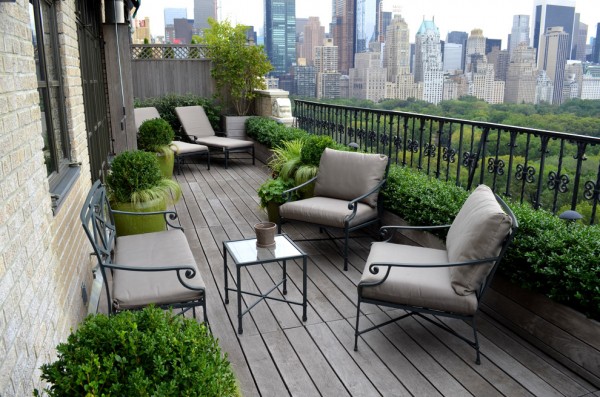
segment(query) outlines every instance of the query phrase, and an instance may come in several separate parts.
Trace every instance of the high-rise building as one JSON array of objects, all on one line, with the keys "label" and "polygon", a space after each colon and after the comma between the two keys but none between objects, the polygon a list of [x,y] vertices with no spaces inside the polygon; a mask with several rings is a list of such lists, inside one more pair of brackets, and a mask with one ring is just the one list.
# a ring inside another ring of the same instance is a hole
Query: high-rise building
[{"label": "high-rise building", "polygon": [[265,46],[267,54],[273,67],[271,74],[279,76],[289,73],[296,60],[296,50],[295,45],[296,41],[295,12],[295,0],[265,0]]},{"label": "high-rise building", "polygon": [[180,18],[187,19],[187,8],[164,8],[165,33],[165,43],[173,43],[176,37],[175,32],[174,20]]},{"label": "high-rise building", "polygon": [[486,40],[481,29],[473,29],[467,40],[466,46],[465,63],[465,72],[468,72],[472,70],[471,64],[481,62],[486,62],[485,52]]},{"label": "high-rise building", "polygon": [[[380,12],[380,21],[378,25],[379,27],[380,25],[380,42],[385,42],[385,36],[387,31],[387,27],[391,24],[392,20],[393,14],[392,12],[387,12],[384,11]],[[381,0],[380,5],[384,4]]]},{"label": "high-rise building", "polygon": [[540,42],[540,46],[538,50],[538,70],[544,70],[549,78],[553,83],[553,93],[552,104],[562,104],[562,95],[566,64],[569,53],[569,34],[564,31],[562,27],[549,27]]},{"label": "high-rise building", "polygon": [[443,67],[443,71],[453,73],[458,70],[462,70],[462,62],[463,46],[460,44],[450,43],[446,43],[444,46]]},{"label": "high-rise building", "polygon": [[581,95],[581,99],[598,100],[600,99],[600,66],[588,66],[587,70],[582,79]]},{"label": "high-rise building", "polygon": [[511,29],[510,39],[508,45],[508,49],[510,56],[511,61],[513,56],[514,51],[518,48],[519,44],[526,43],[526,47],[530,46],[530,19],[529,15],[513,15],[513,25]]},{"label": "high-rise building", "polygon": [[485,55],[487,55],[492,52],[494,48],[498,48],[498,50],[501,50],[502,43],[502,39],[494,39],[486,38],[485,41]]},{"label": "high-rise building", "polygon": [[410,44],[409,29],[407,24],[403,18],[399,15],[395,15],[391,23],[388,25],[385,38],[385,48],[383,61],[383,65],[387,70],[387,81],[392,82],[398,74],[410,74]]},{"label": "high-rise building", "polygon": [[[571,50],[574,31],[575,15],[575,0],[535,0],[532,25],[533,29],[533,47],[536,48],[536,55],[539,60],[539,54],[541,43],[545,40],[544,36],[548,28],[553,27],[562,27],[564,32],[569,35],[567,51],[567,57],[571,56]],[[555,90],[554,95],[558,95]]]},{"label": "high-rise building", "polygon": [[596,34],[593,48],[592,53],[592,63],[600,64],[600,23],[598,23],[596,27]]},{"label": "high-rise building", "polygon": [[446,42],[449,43],[458,44],[462,45],[461,65],[460,69],[464,71],[465,69],[466,44],[468,37],[467,32],[457,31],[453,31],[447,34]]},{"label": "high-rise building", "polygon": [[495,80],[506,81],[508,67],[510,60],[508,50],[501,50],[497,47],[493,47],[495,48],[487,55],[487,59],[488,63],[493,64],[495,73]]},{"label": "high-rise building", "polygon": [[501,81],[495,80],[494,64],[483,62],[479,64],[466,74],[469,86],[468,94],[483,100],[491,104],[498,104],[504,102],[505,81]]},{"label": "high-rise building", "polygon": [[[585,23],[578,21],[576,32],[577,34],[574,36],[572,44],[571,59],[580,61],[585,63],[586,57],[586,43],[588,30],[588,26]],[[579,14],[575,14],[577,15],[577,21],[579,18]]]},{"label": "high-rise building", "polygon": [[513,52],[512,58],[509,64],[506,79],[504,101],[508,103],[534,103],[538,71],[535,56],[535,49],[527,45],[525,41],[521,41]]},{"label": "high-rise building", "polygon": [[193,20],[182,18],[174,18],[174,27],[175,37],[172,43],[183,44],[191,44],[193,25]]},{"label": "high-rise building", "polygon": [[[304,38],[305,56],[308,67],[314,64],[313,60],[315,47],[322,46],[325,36],[325,29],[320,22],[319,17],[309,17],[307,23],[304,28]],[[335,68],[337,72],[337,63]],[[337,55],[336,57],[336,64],[337,62]]]},{"label": "high-rise building", "polygon": [[208,18],[217,19],[217,0],[194,0],[194,22],[193,26],[194,30],[194,34],[200,34],[205,29],[209,27]]},{"label": "high-rise building", "polygon": [[150,19],[146,16],[143,20],[134,19],[133,24],[133,28],[134,28],[132,36],[132,44],[143,44],[145,39],[149,43],[151,42],[150,27]]},{"label": "high-rise building", "polygon": [[316,72],[314,66],[295,66],[294,69],[294,80],[295,94],[301,97],[307,97],[314,98],[316,91]]},{"label": "high-rise building", "polygon": [[385,95],[386,79],[386,70],[381,67],[380,54],[376,52],[364,52],[355,54],[355,67],[349,70],[350,84],[350,97],[370,100],[374,102],[378,102],[383,99]]},{"label": "high-rise building", "polygon": [[378,28],[377,24],[378,20],[379,0],[355,0],[356,8],[355,24],[356,24],[355,30],[356,34],[355,45],[355,53],[367,52],[371,50],[371,45],[378,42]]},{"label": "high-rise building", "polygon": [[442,100],[443,94],[443,68],[439,29],[433,21],[425,21],[424,19],[415,37],[415,61],[414,68],[415,82],[423,82],[423,96],[421,99],[431,103],[436,104]]},{"label": "high-rise building", "polygon": [[355,33],[355,2],[352,0],[332,0],[332,21],[330,26],[330,30],[334,43],[339,48],[339,62],[338,69],[341,74],[349,74],[349,69],[353,67],[354,63]]}]

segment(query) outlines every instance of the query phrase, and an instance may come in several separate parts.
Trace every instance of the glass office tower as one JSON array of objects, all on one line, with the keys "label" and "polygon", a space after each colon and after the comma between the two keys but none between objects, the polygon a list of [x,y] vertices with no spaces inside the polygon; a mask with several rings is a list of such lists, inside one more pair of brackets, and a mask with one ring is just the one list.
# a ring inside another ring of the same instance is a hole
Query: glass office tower
[{"label": "glass office tower", "polygon": [[265,48],[273,67],[271,74],[277,76],[291,72],[291,67],[295,65],[296,51],[296,33],[295,10],[295,0],[265,0]]},{"label": "glass office tower", "polygon": [[355,25],[356,29],[355,53],[368,52],[370,49],[370,44],[378,41],[378,17],[377,13],[379,0],[356,0],[356,21]]},{"label": "glass office tower", "polygon": [[564,32],[569,34],[568,45],[568,54],[571,54],[572,41],[574,33],[575,13],[575,0],[535,0],[533,19],[533,45],[536,49],[536,54],[539,54],[539,50],[541,43],[548,28],[555,27],[562,27]]}]

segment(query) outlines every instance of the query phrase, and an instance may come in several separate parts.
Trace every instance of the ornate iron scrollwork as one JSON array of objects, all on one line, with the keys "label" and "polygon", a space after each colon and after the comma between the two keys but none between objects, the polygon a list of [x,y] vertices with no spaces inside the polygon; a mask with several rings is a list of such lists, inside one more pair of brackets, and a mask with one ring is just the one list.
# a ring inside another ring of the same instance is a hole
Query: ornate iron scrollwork
[{"label": "ornate iron scrollwork", "polygon": [[517,180],[521,180],[526,179],[524,180],[528,183],[533,183],[535,180],[535,174],[536,172],[535,168],[531,166],[527,166],[527,168],[520,164],[519,163],[516,167],[516,172],[515,176]]},{"label": "ornate iron scrollwork", "polygon": [[588,200],[592,200],[595,198],[600,198],[600,187],[595,185],[597,184],[591,181],[587,181],[584,185],[584,195],[583,193],[584,198]]},{"label": "ornate iron scrollwork", "polygon": [[436,145],[427,143],[429,144],[425,144],[424,149],[424,155],[428,157],[435,157],[437,148]]},{"label": "ornate iron scrollwork", "polygon": [[548,174],[548,188],[551,190],[557,190],[562,193],[568,192],[569,177],[565,174],[559,175],[552,171]]},{"label": "ornate iron scrollwork", "polygon": [[357,137],[361,139],[364,139],[366,136],[366,131],[362,128],[357,131]]},{"label": "ornate iron scrollwork", "polygon": [[400,149],[402,145],[403,141],[402,137],[396,136],[393,141],[396,149]]},{"label": "ornate iron scrollwork", "polygon": [[419,151],[420,144],[419,143],[417,140],[413,140],[409,139],[407,142],[407,150],[412,152],[415,153]]},{"label": "ornate iron scrollwork", "polygon": [[348,138],[349,137],[353,137],[355,134],[355,130],[351,127],[349,127],[347,131]]},{"label": "ornate iron scrollwork", "polygon": [[474,165],[476,161],[476,157],[477,157],[476,153],[465,152],[464,154],[463,152],[463,166],[471,168]]},{"label": "ornate iron scrollwork", "polygon": [[456,150],[453,149],[449,147],[444,147],[443,150],[443,160],[447,162],[453,163],[455,162]]},{"label": "ornate iron scrollwork", "polygon": [[488,172],[490,173],[494,173],[498,175],[503,175],[504,173],[504,168],[505,164],[503,160],[499,159],[490,158],[488,161]]},{"label": "ornate iron scrollwork", "polygon": [[377,135],[375,131],[369,131],[368,136],[368,138],[370,142],[374,142],[377,138]]},{"label": "ornate iron scrollwork", "polygon": [[388,144],[389,139],[388,135],[382,134],[380,138],[380,141],[382,145],[387,146]]}]

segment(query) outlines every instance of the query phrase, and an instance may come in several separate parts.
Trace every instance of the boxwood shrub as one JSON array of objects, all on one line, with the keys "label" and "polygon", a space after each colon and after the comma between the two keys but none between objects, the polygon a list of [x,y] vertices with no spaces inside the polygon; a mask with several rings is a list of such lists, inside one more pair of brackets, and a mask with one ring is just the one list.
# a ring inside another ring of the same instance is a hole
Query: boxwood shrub
[{"label": "boxwood shrub", "polygon": [[145,107],[155,107],[162,118],[168,122],[176,133],[180,130],[181,124],[175,112],[175,107],[190,106],[202,106],[204,109],[214,130],[221,131],[220,118],[221,108],[215,104],[213,100],[192,94],[179,95],[177,94],[170,94],[160,97],[154,97],[143,99],[134,99],[134,108]]},{"label": "boxwood shrub", "polygon": [[58,358],[55,362],[41,366],[42,379],[50,383],[42,392],[35,390],[34,395],[71,396],[240,396],[239,388],[226,355],[222,354],[219,345],[206,327],[189,318],[185,318],[150,306],[138,312],[125,311],[110,317],[102,314],[88,316],[68,338],[67,342],[57,345]]},{"label": "boxwood shrub", "polygon": [[[551,213],[543,210],[535,210],[528,204],[513,203],[506,199],[519,222],[519,228],[512,245],[501,263],[498,271],[520,286],[546,295],[555,301],[569,306],[596,320],[600,320],[600,242],[600,226],[589,226],[578,223],[567,223]],[[398,166],[392,166],[389,173],[387,185],[383,193],[385,208],[401,217],[412,225],[433,225],[450,224],[470,193],[452,183],[438,180],[412,169]]]},{"label": "boxwood shrub", "polygon": [[298,139],[306,139],[309,135],[306,131],[296,128],[291,128],[274,120],[264,117],[250,117],[246,122],[246,135],[269,148],[281,147],[282,142]]}]

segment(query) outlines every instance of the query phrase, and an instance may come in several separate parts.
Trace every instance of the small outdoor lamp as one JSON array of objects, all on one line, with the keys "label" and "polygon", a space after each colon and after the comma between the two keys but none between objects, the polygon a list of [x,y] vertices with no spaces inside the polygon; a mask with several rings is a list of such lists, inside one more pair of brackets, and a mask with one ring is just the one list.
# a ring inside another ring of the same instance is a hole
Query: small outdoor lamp
[{"label": "small outdoor lamp", "polygon": [[573,223],[578,220],[584,218],[581,214],[576,211],[572,210],[566,210],[559,215],[559,218],[570,222]]},{"label": "small outdoor lamp", "polygon": [[356,142],[352,142],[347,145],[355,151],[358,151],[359,146]]}]

